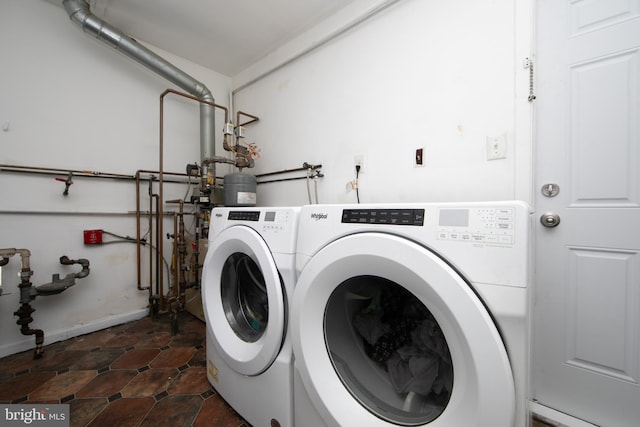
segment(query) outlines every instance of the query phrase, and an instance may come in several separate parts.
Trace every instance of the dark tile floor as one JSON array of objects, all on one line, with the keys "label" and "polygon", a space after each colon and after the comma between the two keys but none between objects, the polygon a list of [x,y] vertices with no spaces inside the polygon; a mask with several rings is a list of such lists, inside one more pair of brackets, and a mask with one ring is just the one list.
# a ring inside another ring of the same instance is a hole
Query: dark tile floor
[{"label": "dark tile floor", "polygon": [[[251,427],[213,390],[206,377],[205,324],[187,312],[181,312],[179,321],[180,332],[171,336],[168,316],[156,321],[146,318],[46,346],[43,358],[35,361],[31,350],[0,359],[0,404],[21,404],[64,403],[70,405],[70,426],[113,427],[148,426],[159,427]],[[532,419],[532,427],[553,427],[542,420]]]},{"label": "dark tile floor", "polygon": [[171,335],[168,317],[154,321],[149,318],[117,326],[46,346],[43,358],[34,361],[32,350],[0,359],[0,403],[26,404],[63,403],[70,405],[70,426],[113,427],[146,426],[163,427],[201,426],[224,427],[251,427],[213,390],[206,377],[205,324],[187,312],[182,312],[179,319],[179,333]]}]

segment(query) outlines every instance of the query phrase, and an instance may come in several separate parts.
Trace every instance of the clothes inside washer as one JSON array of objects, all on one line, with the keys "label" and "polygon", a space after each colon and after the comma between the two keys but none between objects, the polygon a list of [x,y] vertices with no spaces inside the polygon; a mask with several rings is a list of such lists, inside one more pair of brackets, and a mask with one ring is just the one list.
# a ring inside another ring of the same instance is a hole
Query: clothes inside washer
[{"label": "clothes inside washer", "polygon": [[400,286],[383,286],[354,317],[353,322],[354,328],[363,339],[365,351],[370,358],[381,365],[389,374],[390,381],[398,393],[416,393],[424,396],[435,395],[446,401],[451,392],[453,380],[453,372],[451,358],[444,336],[434,317],[424,305],[412,294]]}]

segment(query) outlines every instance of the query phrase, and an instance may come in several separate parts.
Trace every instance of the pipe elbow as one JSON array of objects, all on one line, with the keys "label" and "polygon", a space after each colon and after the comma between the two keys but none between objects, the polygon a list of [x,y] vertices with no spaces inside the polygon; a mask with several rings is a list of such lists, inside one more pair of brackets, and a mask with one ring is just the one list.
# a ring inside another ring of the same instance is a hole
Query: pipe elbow
[{"label": "pipe elbow", "polygon": [[78,264],[83,268],[80,272],[73,274],[73,278],[84,278],[88,276],[90,272],[90,263],[88,259],[81,259],[73,260],[69,258],[65,255],[62,255],[59,260],[61,265],[69,265]]},{"label": "pipe elbow", "polygon": [[75,274],[75,277],[79,279],[87,277],[90,273],[89,262],[87,259],[80,259],[76,262],[82,266],[82,270],[79,272]]},{"label": "pipe elbow", "polygon": [[19,254],[21,258],[22,266],[22,270],[30,270],[30,260],[31,252],[27,249],[6,248],[8,249],[0,249],[0,256],[2,259],[0,262],[0,266],[5,265],[9,262],[8,258],[9,258],[17,254]]}]

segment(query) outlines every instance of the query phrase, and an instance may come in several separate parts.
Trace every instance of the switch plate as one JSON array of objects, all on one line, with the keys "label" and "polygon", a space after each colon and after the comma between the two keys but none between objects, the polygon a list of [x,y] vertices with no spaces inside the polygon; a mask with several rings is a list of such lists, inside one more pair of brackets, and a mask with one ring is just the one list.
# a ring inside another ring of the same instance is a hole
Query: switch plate
[{"label": "switch plate", "polygon": [[497,136],[486,136],[487,161],[494,160],[503,159],[507,158],[507,152],[506,136],[505,134]]},{"label": "switch plate", "polygon": [[424,148],[417,148],[415,151],[414,163],[415,167],[423,167],[424,165]]}]

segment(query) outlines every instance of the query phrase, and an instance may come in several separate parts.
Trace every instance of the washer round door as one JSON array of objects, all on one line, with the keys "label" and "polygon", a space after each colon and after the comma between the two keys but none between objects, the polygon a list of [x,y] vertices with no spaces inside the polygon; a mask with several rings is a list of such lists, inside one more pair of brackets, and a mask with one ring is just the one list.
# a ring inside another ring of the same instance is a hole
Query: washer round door
[{"label": "washer round door", "polygon": [[515,388],[510,364],[503,341],[490,315],[470,286],[452,267],[428,249],[404,238],[386,234],[369,232],[340,238],[326,246],[310,259],[300,274],[294,293],[291,317],[292,341],[297,368],[307,393],[326,424],[330,426],[396,426],[400,425],[437,427],[468,426],[512,427],[514,421],[515,405]]},{"label": "washer round door", "polygon": [[207,329],[218,352],[227,364],[238,373],[251,376],[260,374],[270,366],[280,351],[286,331],[286,307],[284,285],[279,274],[272,255],[266,243],[256,231],[247,226],[232,226],[220,232],[210,244],[204,263],[202,278],[202,293]]}]

